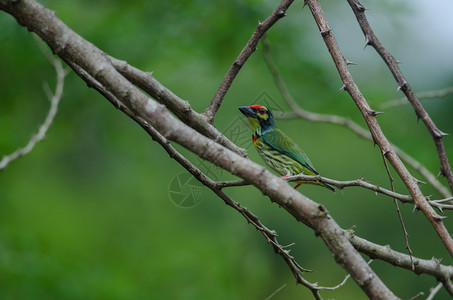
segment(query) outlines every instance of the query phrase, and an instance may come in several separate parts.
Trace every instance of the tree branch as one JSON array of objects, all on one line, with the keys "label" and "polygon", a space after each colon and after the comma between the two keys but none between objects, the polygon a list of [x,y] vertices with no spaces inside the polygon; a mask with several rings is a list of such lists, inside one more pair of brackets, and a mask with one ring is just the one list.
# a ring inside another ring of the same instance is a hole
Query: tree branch
[{"label": "tree branch", "polygon": [[[57,81],[54,93],[51,96],[51,92],[48,92],[48,97],[50,101],[50,108],[43,123],[39,128],[38,132],[32,136],[25,147],[18,149],[12,153],[4,156],[0,162],[0,171],[5,170],[8,165],[13,161],[31,152],[37,143],[41,141],[45,138],[47,132],[53,121],[58,109],[58,105],[63,95],[64,81],[67,71],[63,67],[60,61],[51,55],[47,53],[48,49],[44,49],[40,47],[42,51],[48,60],[50,64],[52,64],[55,69],[57,77]],[[47,84],[44,88],[48,88]]]},{"label": "tree branch", "polygon": [[185,123],[199,132],[242,156],[246,156],[247,152],[233,143],[228,139],[211,124],[207,122],[207,118],[202,114],[198,113],[192,109],[188,101],[183,100],[176,95],[154,78],[152,73],[142,71],[134,67],[129,65],[126,61],[122,61],[110,56],[108,56],[114,68],[135,85],[142,89],[152,97],[164,105]]},{"label": "tree branch", "polygon": [[413,107],[418,118],[422,120],[427,128],[433,139],[437,150],[440,162],[440,168],[441,174],[445,176],[450,186],[450,189],[453,193],[453,174],[442,139],[446,134],[439,130],[414,93],[399,69],[397,60],[386,49],[374,33],[365,15],[365,7],[357,0],[347,0],[352,9],[365,36],[366,40],[366,45],[371,45],[378,53],[387,65],[395,79],[398,85],[398,89],[402,90]]},{"label": "tree branch", "polygon": [[213,123],[216,114],[221,104],[233,81],[242,67],[255,50],[259,41],[268,30],[280,19],[286,15],[286,11],[295,0],[283,0],[271,14],[263,22],[259,22],[255,31],[228,71],[221,83],[214,97],[204,112],[204,114],[208,119],[209,123]]},{"label": "tree branch", "polygon": [[[357,180],[341,181],[332,179],[318,175],[309,175],[300,174],[283,178],[281,178],[289,182],[300,181],[309,181],[307,182],[317,181],[335,186],[341,190],[347,187],[360,187],[394,198],[398,199],[400,202],[414,204],[414,201],[411,195],[407,195],[401,194],[367,182],[363,178],[355,179]],[[453,210],[453,197],[448,197],[448,198],[436,200],[429,200],[429,204],[433,207],[437,208],[441,213],[444,210]],[[228,187],[235,187],[249,185],[251,184],[246,181],[242,180],[235,180],[231,181],[220,181],[216,182],[217,187],[221,189]]]},{"label": "tree branch", "polygon": [[[408,233],[400,210],[399,207],[396,197],[393,197],[394,202],[399,219],[400,223],[402,227],[406,245],[406,249],[408,250],[411,261],[412,267],[412,271],[414,268],[414,266],[412,254],[413,253],[410,246],[408,237]],[[383,162],[385,166],[387,174],[388,175],[392,191],[393,192],[395,192],[394,184],[394,180],[391,174],[385,157],[383,153],[381,153],[382,155]]]},{"label": "tree branch", "polygon": [[353,231],[347,231],[346,233],[351,242],[357,250],[373,259],[379,259],[387,262],[395,266],[410,270],[418,274],[427,274],[432,276],[442,283],[449,293],[449,294],[453,296],[453,288],[450,280],[453,278],[453,266],[447,266],[440,264],[440,260],[433,258],[431,260],[427,260],[414,257],[414,269],[412,270],[411,256],[393,250],[388,246],[383,246],[372,243],[354,235]]},{"label": "tree branch", "polygon": [[392,147],[382,131],[376,117],[378,113],[371,109],[369,105],[355,83],[347,67],[347,61],[343,56],[329,26],[319,3],[317,0],[307,0],[306,2],[309,7],[321,33],[323,39],[335,64],[344,85],[344,89],[348,92],[363,116],[372,135],[374,141],[380,148],[382,152],[398,174],[408,189],[413,198],[417,207],[423,212],[438,234],[451,256],[453,256],[453,239],[442,221],[442,217],[437,214],[429,204],[425,198],[418,185],[419,182],[413,177],[404,165]]}]

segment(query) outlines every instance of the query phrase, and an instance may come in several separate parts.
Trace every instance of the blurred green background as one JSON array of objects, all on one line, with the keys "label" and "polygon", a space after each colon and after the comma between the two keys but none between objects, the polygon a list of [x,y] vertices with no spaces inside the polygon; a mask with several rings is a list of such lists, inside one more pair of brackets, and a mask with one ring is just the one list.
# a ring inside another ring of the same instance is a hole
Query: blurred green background
[{"label": "blurred green background", "polygon": [[[59,112],[44,141],[38,144],[31,154],[12,163],[0,176],[0,299],[264,299],[283,286],[273,299],[311,299],[311,293],[296,284],[290,270],[252,226],[208,190],[187,179],[183,168],[174,161],[136,125],[72,73],[67,78]],[[279,1],[173,1],[41,0],[71,28],[106,52],[146,71],[153,71],[156,78],[201,112],[209,102],[227,70],[257,26],[275,7]],[[403,73],[416,92],[443,88],[453,84],[452,40],[445,39],[453,33],[452,22],[441,17],[452,13],[452,5],[443,0],[432,4],[416,1],[366,1],[369,19],[379,37],[400,61]],[[309,11],[297,0],[288,12],[268,33],[273,58],[294,97],[301,107],[312,111],[346,116],[365,126],[348,94],[338,91],[342,85]],[[10,16],[0,12],[0,157],[26,144],[46,116],[49,104],[42,86],[47,83],[54,88],[55,72],[40,52],[30,34]],[[378,148],[342,127],[299,120],[279,120],[278,125],[297,141],[323,176],[341,180],[355,179],[361,176],[372,183],[390,187]],[[405,252],[405,243],[392,199],[358,188],[349,188],[336,194],[315,186],[303,186],[298,190],[325,206],[343,229],[353,227],[360,236]],[[291,252],[302,266],[315,271],[305,276],[308,280],[329,286],[337,285],[346,274],[335,262],[320,239],[254,188],[242,187],[227,190],[228,194],[259,216],[262,222],[279,233],[281,244],[295,243]],[[345,56],[360,65],[349,68],[373,109],[384,102],[401,96],[391,75],[373,49],[364,49],[364,38],[346,1],[323,3],[326,14]],[[284,110],[288,109],[275,86],[263,60],[261,44],[235,80],[216,118],[216,126],[249,151],[251,160],[263,163],[249,142],[250,131],[236,107],[266,100]],[[439,164],[433,143],[423,124],[417,121],[411,107],[406,105],[386,110],[378,119],[387,137],[437,175]],[[401,205],[414,256],[443,258],[442,263],[451,264],[452,260],[422,213],[414,212],[412,205]],[[434,278],[395,268],[376,260],[371,267],[398,296],[407,299],[422,291],[427,294],[436,283]],[[453,96],[425,101],[424,105],[442,131],[452,133]],[[365,299],[365,295],[351,279],[346,285],[335,291],[321,292],[325,298],[346,299]],[[203,169],[219,180],[234,178],[205,163],[178,147]],[[441,196],[428,185],[422,185],[424,193],[438,200]],[[447,136],[443,141],[452,160],[453,139]],[[436,19],[430,6],[442,7]],[[400,181],[396,180],[397,191],[407,193]],[[444,223],[453,231],[449,217]],[[443,290],[437,298],[448,297]],[[181,203],[183,196],[194,196]]]}]

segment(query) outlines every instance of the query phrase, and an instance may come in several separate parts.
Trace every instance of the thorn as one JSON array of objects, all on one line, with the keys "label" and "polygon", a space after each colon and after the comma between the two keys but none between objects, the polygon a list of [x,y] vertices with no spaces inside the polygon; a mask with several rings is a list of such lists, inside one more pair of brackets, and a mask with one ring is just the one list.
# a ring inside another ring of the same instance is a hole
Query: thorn
[{"label": "thorn", "polygon": [[402,84],[397,86],[397,91],[399,91],[406,88],[407,87],[407,83],[405,80]]},{"label": "thorn", "polygon": [[433,256],[433,257],[430,259],[438,265],[440,264],[441,260],[442,259],[438,259]]},{"label": "thorn", "polygon": [[432,131],[434,131],[434,134],[437,139],[441,139],[442,137],[450,135],[447,133],[445,133],[440,130],[437,128],[436,128]]},{"label": "thorn", "polygon": [[447,218],[447,216],[436,216],[435,215],[434,220],[438,222],[442,222],[442,220]]},{"label": "thorn", "polygon": [[349,65],[359,65],[357,63],[350,61],[346,59],[346,64]]},{"label": "thorn", "polygon": [[412,178],[416,181],[417,185],[424,184],[426,184],[426,182],[420,180],[414,177]]},{"label": "thorn", "polygon": [[380,114],[382,114],[385,112],[378,112],[373,110],[369,110],[368,113],[370,116],[376,116]]},{"label": "thorn", "polygon": [[363,12],[368,9],[362,5],[362,4],[357,1],[355,1],[355,5],[356,7],[359,11]]},{"label": "thorn", "polygon": [[364,50],[368,45],[369,47],[371,45],[371,41],[368,35],[366,35],[365,44]]},{"label": "thorn", "polygon": [[325,36],[330,34],[332,30],[329,28],[330,29],[324,30],[320,32],[322,36]]},{"label": "thorn", "polygon": [[276,14],[281,18],[286,16],[286,14],[284,10],[281,10]]},{"label": "thorn", "polygon": [[402,64],[402,62],[398,60],[396,60],[397,65],[398,64]]},{"label": "thorn", "polygon": [[413,213],[417,210],[419,209],[415,203],[414,205],[414,209],[413,207],[412,213]]},{"label": "thorn", "polygon": [[389,153],[390,153],[390,150],[386,150],[381,153],[385,156]]},{"label": "thorn", "polygon": [[261,27],[263,23],[260,21],[258,21],[258,27]]},{"label": "thorn", "polygon": [[346,90],[346,86],[344,85],[342,85],[341,89],[340,87],[340,92],[344,92]]}]

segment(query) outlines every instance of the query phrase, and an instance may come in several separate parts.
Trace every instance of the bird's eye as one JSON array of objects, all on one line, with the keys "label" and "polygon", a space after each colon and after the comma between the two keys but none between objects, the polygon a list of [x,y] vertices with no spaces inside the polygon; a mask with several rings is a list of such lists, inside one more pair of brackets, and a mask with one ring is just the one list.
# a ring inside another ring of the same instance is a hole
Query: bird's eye
[{"label": "bird's eye", "polygon": [[264,115],[266,111],[264,110],[266,109],[261,108],[258,110],[259,114],[263,115],[263,113]]}]

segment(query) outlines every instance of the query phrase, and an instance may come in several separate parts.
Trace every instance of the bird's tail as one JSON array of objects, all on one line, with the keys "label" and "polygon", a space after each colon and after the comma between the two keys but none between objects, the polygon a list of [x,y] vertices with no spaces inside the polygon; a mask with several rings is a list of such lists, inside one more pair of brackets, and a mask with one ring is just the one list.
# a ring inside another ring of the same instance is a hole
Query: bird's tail
[{"label": "bird's tail", "polygon": [[336,193],[335,189],[330,185],[325,183],[321,183],[320,185],[330,190],[335,193]]}]

